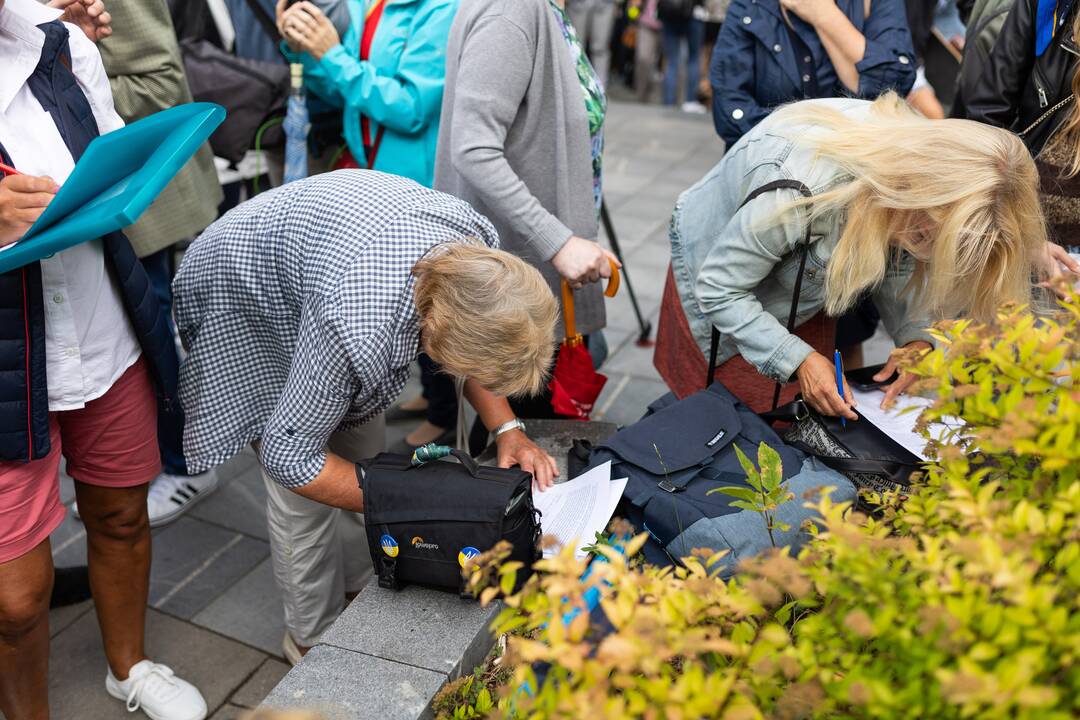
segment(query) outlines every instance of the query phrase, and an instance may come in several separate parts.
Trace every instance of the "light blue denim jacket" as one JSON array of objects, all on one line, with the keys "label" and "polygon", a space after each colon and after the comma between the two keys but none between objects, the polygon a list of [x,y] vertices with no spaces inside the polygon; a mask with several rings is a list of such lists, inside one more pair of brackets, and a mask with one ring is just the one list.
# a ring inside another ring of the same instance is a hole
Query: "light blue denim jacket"
[{"label": "light blue denim jacket", "polygon": [[[805,184],[816,195],[850,179],[836,164],[814,157],[814,151],[794,140],[802,130],[769,118],[741,138],[710,173],[680,197],[671,222],[672,268],[688,324],[704,354],[708,353],[712,325],[721,332],[719,363],[739,354],[763,374],[778,381],[788,381],[813,349],[805,342],[787,331],[786,324],[799,265],[799,248],[806,235],[807,210],[804,206],[784,209],[801,196],[795,190],[777,190],[763,195],[739,209],[746,197],[757,188],[778,179],[795,179]],[[899,347],[915,340],[932,341],[925,329],[931,324],[905,290],[916,265],[906,253],[890,264],[883,281],[872,293],[886,329]],[[801,324],[823,309],[826,268],[843,229],[843,212],[815,218],[811,228],[811,244],[797,312],[797,324]],[[856,115],[868,113],[870,102],[850,99],[810,100]]]}]

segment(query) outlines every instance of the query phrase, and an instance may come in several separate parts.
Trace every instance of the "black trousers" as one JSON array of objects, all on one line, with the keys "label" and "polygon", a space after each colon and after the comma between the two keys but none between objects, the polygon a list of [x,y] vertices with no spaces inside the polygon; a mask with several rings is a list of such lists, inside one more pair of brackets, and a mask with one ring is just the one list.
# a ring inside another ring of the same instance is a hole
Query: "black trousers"
[{"label": "black trousers", "polygon": [[438,427],[449,429],[456,428],[458,409],[454,379],[441,371],[441,367],[425,354],[420,354],[419,359],[421,374],[422,395],[428,402],[428,407],[426,413],[426,419],[432,424]]}]

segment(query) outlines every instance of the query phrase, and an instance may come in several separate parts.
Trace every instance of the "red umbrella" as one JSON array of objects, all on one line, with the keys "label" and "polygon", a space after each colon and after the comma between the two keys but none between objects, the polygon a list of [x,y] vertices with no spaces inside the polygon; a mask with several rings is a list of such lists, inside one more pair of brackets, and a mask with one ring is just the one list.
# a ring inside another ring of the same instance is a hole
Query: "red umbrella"
[{"label": "red umbrella", "polygon": [[[563,314],[566,335],[558,354],[552,378],[548,386],[552,396],[552,406],[557,414],[572,419],[588,420],[594,405],[607,380],[606,376],[596,372],[589,352],[584,343],[583,338],[576,330],[573,294],[567,282],[563,279],[562,286]],[[612,263],[612,275],[605,292],[606,297],[614,297],[619,287],[619,271]]]}]

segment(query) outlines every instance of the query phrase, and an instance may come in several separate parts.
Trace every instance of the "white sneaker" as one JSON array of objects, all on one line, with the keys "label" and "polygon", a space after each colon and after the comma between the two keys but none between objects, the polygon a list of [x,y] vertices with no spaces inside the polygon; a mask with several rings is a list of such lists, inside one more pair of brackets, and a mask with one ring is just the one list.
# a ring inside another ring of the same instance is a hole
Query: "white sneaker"
[{"label": "white sneaker", "polygon": [[147,501],[150,527],[154,528],[162,526],[176,520],[199,501],[217,489],[220,480],[215,470],[211,470],[200,475],[185,476],[162,473],[151,483]]},{"label": "white sneaker", "polygon": [[[199,501],[218,488],[219,479],[214,469],[203,474],[194,476],[183,476],[163,473],[151,482],[147,502],[150,528],[155,528],[165,525],[177,519]],[[71,510],[75,517],[81,519],[76,501],[72,501]]]},{"label": "white sneaker", "polygon": [[704,114],[707,112],[707,108],[702,103],[694,101],[690,101],[682,104],[681,109],[684,113],[695,114]]},{"label": "white sneaker", "polygon": [[169,667],[144,659],[130,669],[128,680],[118,681],[109,669],[106,679],[106,690],[113,697],[125,701],[127,710],[132,713],[140,709],[152,720],[205,720],[208,711],[206,703],[200,692],[191,684],[175,676]]}]

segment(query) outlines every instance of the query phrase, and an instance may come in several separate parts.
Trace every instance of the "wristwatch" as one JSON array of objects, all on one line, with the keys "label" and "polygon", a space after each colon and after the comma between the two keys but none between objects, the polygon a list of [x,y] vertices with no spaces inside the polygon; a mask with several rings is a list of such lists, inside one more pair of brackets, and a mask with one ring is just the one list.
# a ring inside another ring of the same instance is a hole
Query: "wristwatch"
[{"label": "wristwatch", "polygon": [[520,430],[525,433],[526,428],[525,424],[518,418],[514,418],[493,430],[493,434],[496,439],[504,433],[514,430]]}]

